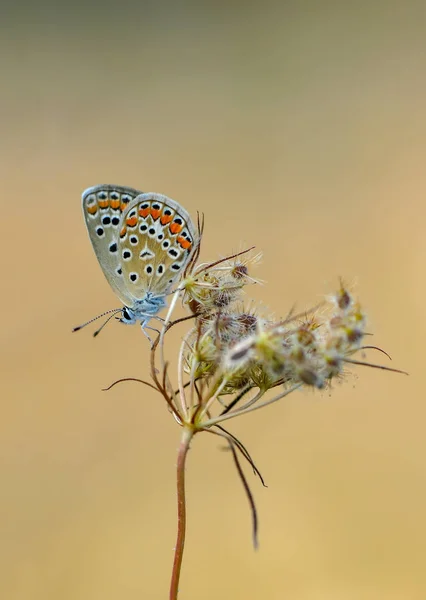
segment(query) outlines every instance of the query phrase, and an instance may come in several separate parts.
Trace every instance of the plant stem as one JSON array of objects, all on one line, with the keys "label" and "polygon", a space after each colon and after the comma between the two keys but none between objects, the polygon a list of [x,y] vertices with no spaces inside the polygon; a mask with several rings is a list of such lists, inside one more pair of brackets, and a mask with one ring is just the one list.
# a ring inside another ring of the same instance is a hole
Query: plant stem
[{"label": "plant stem", "polygon": [[184,548],[186,528],[186,511],[185,488],[185,466],[187,454],[189,449],[191,440],[194,434],[194,430],[184,426],[178,453],[177,464],[177,499],[178,527],[173,566],[170,590],[170,600],[177,600],[178,596],[178,589]]},{"label": "plant stem", "polygon": [[203,427],[206,428],[210,427],[225,420],[238,416],[249,413],[264,407],[270,404],[274,403],[298,389],[302,387],[303,383],[296,383],[292,387],[285,390],[281,393],[270,399],[261,403],[250,406],[251,402],[247,403],[249,407],[244,409],[244,405],[241,409],[229,412],[225,414],[212,418],[208,420],[203,423]]}]

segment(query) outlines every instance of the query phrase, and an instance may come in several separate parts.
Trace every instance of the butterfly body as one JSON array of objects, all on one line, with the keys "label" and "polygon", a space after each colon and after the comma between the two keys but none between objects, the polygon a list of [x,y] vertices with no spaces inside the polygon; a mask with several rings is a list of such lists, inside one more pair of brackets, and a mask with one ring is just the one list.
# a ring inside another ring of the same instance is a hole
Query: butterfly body
[{"label": "butterfly body", "polygon": [[140,321],[144,330],[151,318],[156,316],[160,310],[166,306],[165,298],[189,261],[199,241],[199,236],[187,211],[171,198],[157,193],[144,193],[132,188],[112,185],[97,185],[84,191],[82,197],[83,212],[90,239],[103,272],[110,285],[123,304],[121,322],[131,324]]}]

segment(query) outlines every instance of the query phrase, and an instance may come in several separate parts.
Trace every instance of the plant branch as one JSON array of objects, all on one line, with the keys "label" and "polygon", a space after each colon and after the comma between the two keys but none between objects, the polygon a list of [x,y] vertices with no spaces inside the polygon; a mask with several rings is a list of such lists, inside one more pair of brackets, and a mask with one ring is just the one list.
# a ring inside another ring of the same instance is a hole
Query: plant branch
[{"label": "plant branch", "polygon": [[241,449],[235,442],[228,433],[221,433],[217,431],[206,430],[213,434],[222,437],[227,440],[229,447],[231,451],[238,475],[241,481],[249,503],[252,517],[252,533],[253,545],[256,550],[258,547],[258,520],[257,511],[253,495],[243,471],[237,455],[236,446],[241,451],[245,458],[248,458]]},{"label": "plant branch", "polygon": [[186,529],[186,510],[185,487],[185,467],[187,454],[189,449],[191,440],[195,432],[194,430],[185,427],[182,433],[181,442],[179,447],[177,463],[177,501],[178,527],[173,566],[170,590],[170,600],[177,600],[178,596],[178,589],[182,563],[184,548]]},{"label": "plant branch", "polygon": [[218,423],[228,419],[255,411],[268,405],[274,403],[298,389],[302,387],[303,383],[298,383],[272,398],[266,401],[261,403],[239,411],[228,413],[222,416],[215,417],[203,423],[203,427],[207,428],[217,424]]},{"label": "plant branch", "polygon": [[[259,470],[256,466],[252,458],[247,449],[241,441],[222,426],[217,423],[214,427],[218,428],[226,436],[233,442],[250,465],[252,467],[254,474],[258,476],[261,482],[264,487],[268,487],[265,482]],[[213,433],[212,429],[205,430]]]}]

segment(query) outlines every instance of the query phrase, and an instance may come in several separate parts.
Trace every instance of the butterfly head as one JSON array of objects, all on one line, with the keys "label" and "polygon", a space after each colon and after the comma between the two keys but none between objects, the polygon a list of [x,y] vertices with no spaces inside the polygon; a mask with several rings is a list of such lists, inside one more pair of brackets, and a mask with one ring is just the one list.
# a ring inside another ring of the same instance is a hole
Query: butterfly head
[{"label": "butterfly head", "polygon": [[138,321],[140,321],[143,327],[148,323],[150,319],[158,314],[158,312],[166,306],[165,295],[156,295],[151,292],[147,292],[144,298],[139,300],[136,300],[132,308],[124,306],[122,310],[122,316],[119,320],[123,323],[128,324],[134,324]]}]

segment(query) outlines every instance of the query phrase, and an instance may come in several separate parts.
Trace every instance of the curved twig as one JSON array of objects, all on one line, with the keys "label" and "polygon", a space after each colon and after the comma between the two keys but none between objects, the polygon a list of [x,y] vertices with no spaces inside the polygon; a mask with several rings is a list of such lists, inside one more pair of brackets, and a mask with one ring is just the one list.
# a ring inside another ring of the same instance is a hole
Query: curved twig
[{"label": "curved twig", "polygon": [[247,449],[239,439],[228,431],[222,426],[217,423],[215,426],[229,436],[237,446],[240,451],[252,468],[254,472],[254,474],[258,476],[261,482],[264,487],[268,487],[265,482],[259,470],[256,466],[250,454]]},{"label": "curved twig", "polygon": [[256,550],[258,547],[258,518],[257,511],[253,495],[243,471],[235,448],[235,444],[228,436],[221,433],[209,430],[211,434],[217,435],[226,439],[233,456],[234,462],[248,500],[250,507],[252,518],[252,533],[253,545]]},{"label": "curved twig", "polygon": [[156,391],[160,391],[157,387],[152,384],[151,383],[141,379],[130,377],[126,377],[128,378],[122,378],[114,382],[109,386],[107,388],[103,388],[102,391],[108,391],[110,390],[116,385],[123,382],[130,381],[141,383],[146,385],[150,387]]}]

